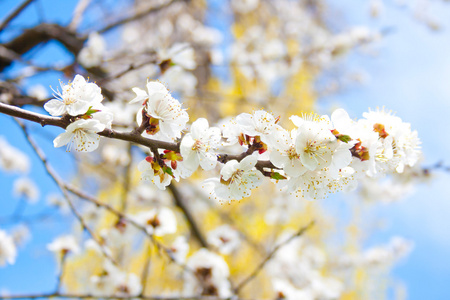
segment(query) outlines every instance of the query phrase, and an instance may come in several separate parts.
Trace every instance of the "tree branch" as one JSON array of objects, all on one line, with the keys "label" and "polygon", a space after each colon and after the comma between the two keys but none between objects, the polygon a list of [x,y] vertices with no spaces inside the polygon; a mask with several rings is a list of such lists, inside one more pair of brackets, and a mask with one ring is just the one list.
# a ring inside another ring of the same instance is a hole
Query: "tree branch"
[{"label": "tree branch", "polygon": [[208,245],[205,238],[190,211],[188,207],[183,200],[181,195],[175,185],[173,181],[168,187],[172,194],[174,199],[175,204],[181,209],[191,230],[191,231],[194,236],[198,241],[202,247],[208,248]]},{"label": "tree branch", "polygon": [[[173,143],[155,140],[143,137],[140,134],[138,129],[130,132],[121,132],[111,129],[106,129],[96,134],[109,138],[122,140],[145,146],[151,149],[162,149],[174,151],[180,153],[179,143]],[[0,103],[0,113],[35,122],[41,124],[42,126],[49,125],[60,127],[64,129],[70,124],[70,116],[64,116],[60,118],[48,116],[28,111],[8,104]],[[218,153],[217,158],[220,163],[225,163],[231,160],[235,160],[240,161],[247,156],[252,154],[245,152],[239,155],[219,154]],[[261,171],[264,168],[278,169],[269,161],[258,161],[255,167]]]},{"label": "tree branch", "polygon": [[159,11],[164,8],[168,7],[172,4],[176,2],[181,0],[172,0],[154,7],[151,7],[146,10],[125,18],[112,23],[97,31],[100,33],[102,33],[106,32],[126,23],[138,20],[148,15],[148,14],[155,13]]},{"label": "tree branch", "polygon": [[[42,23],[32,28],[28,29],[8,43],[3,44],[2,46],[18,55],[22,55],[26,53],[37,45],[50,40],[56,40],[63,44],[65,48],[76,56],[81,50],[83,47],[84,39],[76,36],[76,33],[61,25],[55,24]],[[2,71],[14,61],[10,57],[0,56],[0,71]]]},{"label": "tree branch", "polygon": [[4,30],[9,23],[15,18],[30,4],[35,0],[26,0],[19,6],[1,23],[0,28],[0,32]]},{"label": "tree branch", "polygon": [[235,294],[236,294],[247,284],[256,277],[270,259],[275,255],[277,251],[289,243],[294,239],[301,236],[310,228],[314,225],[315,221],[311,221],[309,224],[303,227],[294,234],[288,239],[282,243],[278,244],[267,256],[255,269],[252,273],[241,282],[234,290]]}]

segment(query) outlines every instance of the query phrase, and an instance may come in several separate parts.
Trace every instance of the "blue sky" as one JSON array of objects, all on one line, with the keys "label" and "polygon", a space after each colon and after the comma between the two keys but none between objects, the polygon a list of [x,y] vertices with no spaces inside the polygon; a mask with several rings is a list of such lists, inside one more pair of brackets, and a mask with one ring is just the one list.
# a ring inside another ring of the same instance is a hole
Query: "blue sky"
[{"label": "blue sky", "polygon": [[[368,1],[340,0],[330,2],[342,11],[343,22],[350,25],[365,24],[377,29],[391,27],[395,30],[386,37],[379,49],[378,57],[369,57],[356,54],[348,57],[343,63],[344,69],[366,71],[370,78],[364,85],[354,86],[338,94],[320,100],[322,104],[336,104],[347,109],[352,117],[358,117],[369,108],[385,106],[394,111],[404,120],[411,123],[413,128],[418,131],[423,143],[422,148],[426,158],[425,164],[430,165],[442,160],[450,165],[448,154],[450,147],[447,130],[450,126],[450,57],[450,5],[435,4],[433,15],[444,23],[443,31],[435,33],[413,19],[409,12],[389,5],[379,20],[368,19]],[[386,226],[369,240],[368,244],[385,243],[394,235],[404,236],[415,241],[415,249],[408,259],[395,268],[393,275],[397,280],[405,283],[408,289],[409,299],[416,300],[428,299],[439,300],[450,299],[450,235],[447,230],[450,226],[449,175],[439,173],[431,183],[418,186],[415,194],[404,201],[387,206],[381,205],[373,207],[374,213],[386,222]],[[70,230],[70,221],[60,220],[65,226],[55,223],[51,225],[36,225],[32,231],[39,232],[25,250],[19,251],[19,259],[14,267],[0,268],[0,290],[4,285],[12,292],[34,292],[51,291],[55,284],[54,259],[45,249],[45,245],[57,234],[63,232],[60,228],[64,227]],[[38,1],[42,6],[46,20],[65,22],[76,1]],[[10,118],[0,115],[0,135],[5,135],[12,144],[34,157],[19,129]],[[35,135],[51,154],[53,164],[65,177],[70,176],[71,164],[66,168],[67,156],[63,150],[53,148],[45,136]],[[0,206],[0,217],[14,210],[15,202],[11,195],[11,188],[14,177],[0,174],[0,189],[4,194]],[[54,184],[47,178],[41,165],[37,163],[32,166],[30,177],[40,179],[41,195],[57,190]],[[69,58],[54,43],[47,52],[39,58],[42,63],[50,59],[65,60]],[[31,25],[36,24],[36,7],[30,6],[18,21]],[[46,86],[57,85],[57,76],[52,74],[32,80],[29,85],[39,82]],[[0,3],[0,17],[19,2],[7,0]],[[43,208],[42,204],[27,207],[26,213],[32,214]],[[58,129],[47,131],[54,136],[59,133]],[[28,282],[23,281],[23,272],[27,272]],[[4,33],[0,37],[3,41],[9,33]],[[40,131],[37,125],[35,132]]]}]

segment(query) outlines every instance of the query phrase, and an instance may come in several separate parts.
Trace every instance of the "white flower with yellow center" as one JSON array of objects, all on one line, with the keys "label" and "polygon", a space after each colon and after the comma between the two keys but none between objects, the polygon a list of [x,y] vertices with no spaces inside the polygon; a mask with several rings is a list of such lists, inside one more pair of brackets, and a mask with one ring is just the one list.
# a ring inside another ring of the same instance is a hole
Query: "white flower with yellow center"
[{"label": "white flower with yellow center", "polygon": [[261,172],[253,169],[257,162],[257,158],[254,156],[247,156],[239,162],[235,160],[228,161],[220,172],[221,176],[220,183],[216,182],[215,190],[214,191],[216,196],[221,200],[229,201],[242,199],[251,195],[251,190],[257,187],[261,184],[263,177]]},{"label": "white flower with yellow center", "polygon": [[58,91],[55,91],[55,99],[50,100],[44,105],[44,109],[49,112],[53,116],[60,116],[66,113],[72,116],[76,116],[85,114],[91,106],[97,106],[103,99],[100,88],[95,83],[87,82],[82,75],[76,75],[72,82],[65,85],[61,83],[62,92]]},{"label": "white flower with yellow center", "polygon": [[294,116],[290,118],[298,128],[295,144],[296,145],[295,150],[300,156],[300,161],[308,170],[312,171],[326,167],[331,164],[334,151],[338,145],[336,138],[331,132],[330,127],[330,123],[327,117],[320,117],[313,115],[301,117]]},{"label": "white flower with yellow center", "polygon": [[277,119],[271,114],[263,110],[257,110],[253,114],[243,113],[236,117],[236,121],[243,133],[249,136],[261,136],[261,141],[266,144],[270,144],[274,137],[275,139],[274,133],[281,127],[275,123],[277,123]]},{"label": "white flower with yellow center", "polygon": [[107,127],[98,120],[94,119],[80,119],[68,125],[65,132],[57,136],[53,141],[54,147],[60,147],[68,144],[67,151],[71,151],[72,147],[74,146],[76,151],[85,152],[89,152],[93,151],[98,148],[100,136],[96,133],[102,131]]},{"label": "white flower with yellow center", "polygon": [[270,160],[276,167],[281,168],[285,171],[286,175],[293,177],[299,176],[305,173],[307,169],[302,163],[300,158],[300,154],[296,152],[295,142],[297,134],[296,130],[289,132],[283,129],[283,133],[279,135],[278,142],[274,144],[274,148],[270,155]]},{"label": "white flower with yellow center", "polygon": [[137,113],[137,122],[140,126],[143,120],[142,113],[144,112],[150,119],[151,128],[146,130],[146,134],[155,135],[154,138],[167,138],[172,140],[181,137],[181,132],[185,127],[189,117],[185,109],[182,109],[181,104],[178,100],[174,99],[164,85],[158,82],[148,82],[147,85],[148,93],[138,88],[133,88],[133,90],[136,94],[136,97],[129,103],[135,103],[143,100],[144,108]]},{"label": "white flower with yellow center", "polygon": [[214,150],[218,148],[221,137],[219,129],[214,127],[210,128],[207,120],[201,117],[192,124],[190,133],[186,134],[182,140],[180,146],[180,152],[183,158],[183,162],[184,166],[193,172],[197,169],[199,165],[205,170],[210,170],[216,167],[217,159]]}]

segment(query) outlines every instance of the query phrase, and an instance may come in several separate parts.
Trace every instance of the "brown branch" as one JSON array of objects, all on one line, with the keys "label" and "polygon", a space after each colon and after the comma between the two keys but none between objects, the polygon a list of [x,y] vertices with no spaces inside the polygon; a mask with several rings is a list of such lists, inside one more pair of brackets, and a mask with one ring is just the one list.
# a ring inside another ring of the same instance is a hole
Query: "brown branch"
[{"label": "brown branch", "polygon": [[198,241],[202,247],[208,248],[208,245],[204,236],[196,222],[190,210],[184,201],[180,193],[174,183],[173,181],[168,187],[172,194],[175,203],[182,211],[193,235]]},{"label": "brown branch", "polygon": [[269,260],[275,255],[277,251],[289,243],[294,239],[301,236],[310,228],[314,225],[315,221],[311,221],[309,224],[301,228],[294,234],[288,239],[282,243],[278,244],[267,256],[255,269],[252,273],[241,282],[234,290],[235,294],[236,294],[247,284],[257,276],[264,267]]},{"label": "brown branch", "polygon": [[[118,139],[145,146],[153,150],[158,149],[162,149],[174,151],[179,153],[179,143],[174,143],[155,140],[143,137],[140,134],[140,128],[130,132],[121,132],[110,129],[106,129],[96,134],[113,139]],[[71,123],[68,115],[64,116],[60,118],[48,116],[28,111],[8,104],[0,103],[0,113],[35,122],[41,124],[42,126],[49,125],[60,127],[64,129]],[[250,154],[246,152],[238,155],[218,154],[218,162],[225,163],[231,160],[235,160],[240,161]],[[278,169],[269,161],[258,161],[255,167],[260,170],[265,168]]]},{"label": "brown branch", "polygon": [[30,4],[35,0],[26,0],[13,11],[12,12],[9,16],[5,18],[5,20],[1,23],[0,28],[0,32],[4,30],[9,23],[15,18]]},{"label": "brown branch", "polygon": [[[146,10],[125,18],[112,23],[97,31],[100,33],[103,33],[113,29],[121,25],[134,21],[138,20],[148,15],[148,14],[155,13],[163,9],[180,0],[172,0],[165,3],[159,5],[155,7],[151,7]],[[185,1],[187,0],[182,0]]]},{"label": "brown branch", "polygon": [[[52,40],[59,41],[65,48],[76,56],[80,52],[83,47],[84,39],[77,37],[75,32],[71,31],[67,28],[57,24],[42,23],[32,28],[25,30],[23,33],[2,46],[18,55],[23,55],[36,46],[42,43]],[[2,71],[14,61],[8,57],[0,56],[0,71]]]},{"label": "brown branch", "polygon": [[100,248],[103,255],[114,264],[117,265],[117,263],[105,250],[101,241],[102,240],[98,240],[95,234],[88,226],[83,218],[76,209],[73,203],[66,187],[63,181],[59,177],[55,171],[50,166],[46,157],[43,152],[40,148],[30,136],[27,129],[23,123],[16,119],[15,119],[21,128],[29,144],[42,162],[47,173],[53,180],[57,185],[63,194],[72,212],[77,219],[81,223],[82,229],[87,231],[93,240],[97,243]]},{"label": "brown branch", "polygon": [[[88,294],[70,294],[48,293],[41,293],[43,294],[27,295],[8,295],[0,296],[0,299],[27,299],[50,298],[58,298],[73,299],[77,298],[84,299],[125,299],[131,299],[154,300],[228,300],[231,298],[225,298],[206,296],[197,296],[183,297],[175,296],[177,297],[169,296],[166,297],[162,296],[114,296],[110,295],[100,296],[96,296]],[[244,300],[246,299],[240,298],[232,298],[238,300]]]},{"label": "brown branch", "polygon": [[79,189],[69,184],[64,183],[64,187],[69,191],[81,199],[91,203],[97,206],[97,207],[101,207],[116,215],[119,219],[127,222],[135,227],[145,234],[156,247],[163,250],[172,262],[178,265],[185,270],[192,273],[194,272],[185,265],[179,262],[174,257],[171,249],[155,239],[153,235],[148,233],[145,227],[135,221],[116,209],[110,205],[102,202],[97,199],[96,198],[85,193]]}]

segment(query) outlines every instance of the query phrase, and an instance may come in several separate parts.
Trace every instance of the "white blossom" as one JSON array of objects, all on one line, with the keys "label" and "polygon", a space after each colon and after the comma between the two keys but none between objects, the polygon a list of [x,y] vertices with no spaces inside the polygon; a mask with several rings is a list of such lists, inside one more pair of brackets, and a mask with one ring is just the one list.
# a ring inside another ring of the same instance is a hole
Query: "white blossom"
[{"label": "white blossom", "polygon": [[295,142],[296,146],[295,151],[300,155],[300,159],[302,163],[308,170],[312,171],[326,167],[330,165],[332,161],[333,154],[338,145],[335,137],[330,130],[330,123],[327,118],[310,115],[302,118],[295,116],[291,117],[291,119],[298,128],[296,140]]},{"label": "white blossom", "polygon": [[85,114],[91,106],[97,106],[103,99],[100,88],[95,83],[87,82],[82,75],[76,75],[73,81],[65,85],[60,82],[62,91],[55,91],[55,95],[56,99],[50,100],[43,107],[53,116],[60,116],[66,113],[72,116],[76,116]]},{"label": "white blossom", "polygon": [[158,82],[148,82],[147,87],[148,93],[138,88],[133,88],[133,90],[136,94],[136,97],[129,103],[141,102],[142,100],[145,105],[144,108],[137,113],[137,122],[140,126],[143,121],[142,113],[144,112],[150,119],[151,128],[146,130],[146,134],[155,135],[155,138],[166,138],[172,140],[181,137],[181,132],[185,127],[189,117],[186,111],[181,108],[181,104],[178,100],[174,99],[164,85]]},{"label": "white blossom", "polygon": [[36,203],[39,199],[39,190],[36,184],[30,179],[26,177],[22,177],[15,180],[13,186],[13,192],[15,197],[18,198],[22,198],[29,202],[30,203]]},{"label": "white blossom", "polygon": [[285,130],[279,135],[278,141],[274,144],[274,148],[270,154],[270,160],[277,168],[282,168],[288,176],[296,177],[301,175],[305,173],[307,169],[302,163],[300,158],[300,154],[296,152],[295,140],[297,136],[297,131],[293,130],[289,132]]},{"label": "white blossom", "polygon": [[106,127],[106,125],[97,120],[93,119],[80,119],[68,125],[65,132],[57,136],[53,141],[54,147],[61,147],[68,144],[67,151],[71,151],[72,147],[74,146],[76,151],[85,152],[91,152],[97,149],[99,145],[99,141],[100,137],[97,133],[103,131]]},{"label": "white blossom", "polygon": [[47,249],[57,254],[64,254],[70,252],[74,254],[76,254],[80,252],[80,248],[74,236],[72,235],[65,235],[57,238],[51,243],[47,245]]},{"label": "white blossom", "polygon": [[208,121],[204,118],[200,118],[193,123],[190,130],[190,133],[186,134],[183,138],[180,145],[180,152],[183,158],[183,162],[184,166],[193,172],[197,169],[199,165],[205,170],[211,170],[217,165],[217,158],[214,151],[218,148],[221,136],[219,128],[209,127]]},{"label": "white blossom", "polygon": [[157,236],[163,236],[163,235],[175,233],[177,228],[177,223],[175,215],[170,208],[163,207],[159,208],[155,208],[148,211],[140,212],[132,218],[138,223],[145,227],[148,233]]},{"label": "white blossom", "polygon": [[243,133],[249,136],[260,136],[262,141],[267,144],[270,144],[272,140],[276,139],[277,135],[276,134],[274,138],[274,133],[278,130],[280,130],[280,126],[276,124],[277,120],[273,115],[263,110],[257,110],[253,114],[243,113],[236,117],[236,121],[238,125],[241,129]]},{"label": "white blossom", "polygon": [[186,265],[189,269],[194,271],[194,275],[190,272],[185,272],[185,278],[183,290],[183,294],[187,296],[197,295],[208,296],[217,296],[221,298],[225,298],[231,296],[231,287],[228,279],[229,273],[229,269],[227,264],[222,257],[204,248],[202,248],[188,258]]},{"label": "white blossom", "polygon": [[106,47],[106,44],[102,36],[95,32],[89,34],[86,44],[86,46],[82,48],[78,56],[78,60],[83,67],[89,68],[98,66],[101,64]]},{"label": "white blossom", "polygon": [[173,243],[172,243],[170,248],[171,254],[178,263],[184,263],[186,259],[186,257],[189,251],[189,244],[187,238],[183,236],[178,236]]},{"label": "white blossom", "polygon": [[207,239],[208,243],[218,249],[219,252],[223,254],[230,254],[234,251],[237,250],[240,245],[240,240],[239,233],[229,225],[223,225],[218,227],[213,230],[208,232]]},{"label": "white blossom", "polygon": [[[173,177],[164,170],[152,157],[148,157],[141,161],[138,165],[138,169],[141,173],[141,180],[146,180],[150,181],[156,185],[160,190],[165,190],[168,185],[170,184]],[[177,180],[178,182],[178,178],[174,178]]]},{"label": "white blossom", "polygon": [[8,235],[5,231],[1,230],[0,231],[0,267],[1,267],[5,266],[8,262],[8,264],[13,265],[14,264],[16,259],[17,253],[16,247],[11,236]]},{"label": "white blossom", "polygon": [[257,187],[261,184],[263,177],[261,172],[253,169],[257,162],[257,158],[254,156],[247,156],[239,162],[235,160],[228,161],[220,172],[221,176],[220,182],[218,181],[214,181],[215,187],[214,192],[216,197],[220,200],[229,201],[234,200],[238,200],[251,195],[251,190]]},{"label": "white blossom", "polygon": [[25,173],[29,171],[30,167],[30,162],[28,156],[21,151],[21,150],[10,145],[6,139],[2,136],[0,136],[0,166],[3,171],[8,172],[16,172]]}]

